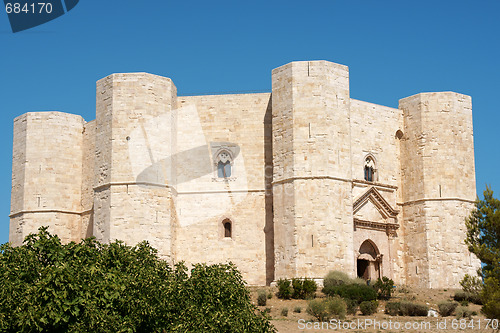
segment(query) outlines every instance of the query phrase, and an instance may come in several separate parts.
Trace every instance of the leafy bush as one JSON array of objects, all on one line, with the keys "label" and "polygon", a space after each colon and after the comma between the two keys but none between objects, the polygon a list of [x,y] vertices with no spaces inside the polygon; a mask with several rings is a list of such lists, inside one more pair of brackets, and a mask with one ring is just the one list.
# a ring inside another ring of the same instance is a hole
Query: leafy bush
[{"label": "leafy bush", "polygon": [[477,276],[471,276],[467,274],[466,274],[462,280],[461,279],[460,284],[464,292],[471,294],[479,295],[481,292],[483,288],[483,283],[481,279]]},{"label": "leafy bush", "polygon": [[324,288],[329,288],[340,285],[344,284],[348,284],[352,283],[352,280],[346,273],[338,271],[330,271],[325,277],[323,283]]},{"label": "leafy bush", "polygon": [[442,302],[438,304],[438,309],[439,313],[442,317],[446,317],[452,315],[458,305],[458,303],[454,302]]},{"label": "leafy bush", "polygon": [[267,294],[265,290],[259,290],[258,293],[257,302],[258,306],[266,306],[267,300]]},{"label": "leafy bush", "polygon": [[304,299],[314,298],[315,296],[316,291],[318,287],[316,282],[312,279],[306,278],[303,281],[303,287]]},{"label": "leafy bush", "polygon": [[388,302],[386,305],[385,309],[385,313],[392,316],[395,316],[399,315],[400,311],[401,303],[399,302]]},{"label": "leafy bush", "polygon": [[429,307],[425,305],[404,301],[402,302],[389,302],[386,304],[385,313],[393,316],[397,315],[402,316],[427,316],[429,309]]},{"label": "leafy bush", "polygon": [[273,295],[273,294],[270,290],[268,294],[267,293],[267,298],[270,299],[272,299]]},{"label": "leafy bush", "polygon": [[352,284],[367,285],[367,281],[361,278],[357,277],[351,280],[351,282]]},{"label": "leafy bush", "polygon": [[459,306],[456,310],[456,317],[457,319],[466,318],[470,319],[473,315],[473,311],[469,310],[468,308],[463,306]]},{"label": "leafy bush", "polygon": [[460,302],[468,299],[468,294],[466,292],[462,291],[457,291],[454,295],[453,297],[455,301]]},{"label": "leafy bush", "polygon": [[349,299],[344,299],[344,300],[346,304],[346,308],[347,314],[352,315],[356,315],[359,305],[357,301]]},{"label": "leafy bush", "polygon": [[233,264],[221,265],[195,265],[190,275],[182,262],[171,268],[166,262],[159,259],[156,250],[144,242],[132,248],[119,241],[104,245],[91,238],[77,244],[73,243],[62,245],[59,238],[48,233],[46,228],[40,228],[38,234],[27,236],[22,246],[13,248],[8,243],[0,246],[0,331],[5,332],[228,332],[275,332],[267,318],[260,314],[251,303],[249,294],[239,273]]},{"label": "leafy bush", "polygon": [[323,299],[316,299],[309,301],[307,309],[307,313],[313,316],[319,321],[327,321],[334,317],[342,319],[345,318],[346,311],[346,307],[345,303],[342,298],[338,297]]},{"label": "leafy bush", "polygon": [[327,287],[323,288],[323,292],[329,296],[339,295],[343,298],[348,299],[355,300],[358,304],[364,301],[371,301],[377,299],[377,292],[373,288],[366,285],[352,284],[344,284],[331,287]]},{"label": "leafy bush", "polygon": [[306,278],[304,279],[303,279],[296,278],[292,279],[292,289],[293,287],[292,295],[291,297],[295,299],[305,299],[314,298],[316,290],[317,290],[317,285],[315,281],[311,279]]},{"label": "leafy bush", "polygon": [[360,303],[359,308],[363,315],[371,315],[375,313],[376,313],[378,306],[378,301],[364,301]]},{"label": "leafy bush", "polygon": [[309,300],[308,308],[307,306],[306,312],[317,319],[319,322],[327,321],[331,318],[327,309],[326,303],[324,299],[314,299],[310,301]]},{"label": "leafy bush", "polygon": [[374,289],[377,290],[379,300],[380,299],[388,300],[391,296],[392,291],[394,286],[394,281],[384,276],[381,280],[380,277],[373,286]]},{"label": "leafy bush", "polygon": [[283,299],[290,299],[292,294],[291,281],[287,279],[280,279],[277,281],[278,291],[278,295],[277,293],[278,298]]},{"label": "leafy bush", "polygon": [[468,297],[468,301],[470,301],[472,303],[479,305],[483,305],[482,297],[481,295],[483,294],[469,294]]},{"label": "leafy bush", "polygon": [[425,305],[409,302],[401,302],[401,312],[403,316],[427,316],[429,309],[429,307]]},{"label": "leafy bush", "polygon": [[482,305],[482,299],[480,294],[473,294],[468,292],[462,291],[457,291],[454,295],[454,300],[460,303],[467,301],[475,304]]},{"label": "leafy bush", "polygon": [[286,308],[282,308],[281,313],[281,315],[285,317],[288,316],[288,308],[284,307]]},{"label": "leafy bush", "polygon": [[344,319],[346,314],[346,306],[345,302],[342,298],[338,297],[335,297],[331,298],[327,298],[326,301],[328,311],[331,316],[337,318]]},{"label": "leafy bush", "polygon": [[300,306],[296,306],[296,308],[295,306],[293,312],[296,313],[301,313],[302,310]]}]

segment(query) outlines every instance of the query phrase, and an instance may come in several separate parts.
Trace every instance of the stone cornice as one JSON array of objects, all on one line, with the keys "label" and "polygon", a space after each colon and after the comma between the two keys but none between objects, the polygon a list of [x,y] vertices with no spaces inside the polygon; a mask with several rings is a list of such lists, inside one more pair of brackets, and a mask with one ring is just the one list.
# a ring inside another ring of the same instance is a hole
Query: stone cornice
[{"label": "stone cornice", "polygon": [[39,209],[35,210],[23,210],[16,212],[10,214],[9,217],[12,218],[16,217],[23,214],[38,213],[58,213],[74,215],[83,215],[92,212],[92,208],[91,210],[79,211],[62,210],[54,209]]},{"label": "stone cornice", "polygon": [[357,226],[367,227],[376,229],[391,230],[395,230],[400,228],[399,224],[395,223],[376,222],[364,220],[359,220],[361,219],[354,218],[354,225]]},{"label": "stone cornice", "polygon": [[425,198],[413,200],[401,203],[397,203],[397,205],[402,206],[416,204],[428,201],[457,201],[475,204],[475,200],[464,199],[462,198],[448,197],[450,198]]}]

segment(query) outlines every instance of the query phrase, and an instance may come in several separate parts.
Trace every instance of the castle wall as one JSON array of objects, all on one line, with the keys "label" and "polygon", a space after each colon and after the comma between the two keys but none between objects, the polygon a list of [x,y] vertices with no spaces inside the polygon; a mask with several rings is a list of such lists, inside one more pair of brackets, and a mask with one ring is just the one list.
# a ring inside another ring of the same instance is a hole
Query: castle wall
[{"label": "castle wall", "polygon": [[93,232],[94,212],[93,208],[94,204],[94,191],[95,169],[96,133],[96,120],[94,120],[84,124],[83,137],[82,174],[82,196],[81,200],[82,212],[82,238],[87,238],[93,236]]},{"label": "castle wall", "polygon": [[[271,241],[268,234],[272,232],[272,211],[266,211],[266,202],[271,199],[266,195],[266,155],[270,154],[270,137],[265,137],[265,118],[270,109],[270,93],[260,94],[196,96],[178,97],[177,148],[175,156],[176,166],[176,194],[175,205],[178,218],[176,228],[176,247],[177,259],[192,263],[204,261],[211,263],[231,261],[237,265],[250,284],[265,284],[271,282],[273,267],[268,265],[272,258],[266,245]],[[217,178],[214,160],[220,147],[226,147],[235,152],[231,176],[228,181]],[[232,237],[223,237],[223,222],[226,218],[232,221]]]},{"label": "castle wall", "polygon": [[10,226],[11,241],[16,245],[20,244],[25,236],[36,231],[40,225],[48,225],[51,232],[57,233],[63,242],[78,241],[81,237],[81,190],[80,186],[82,175],[82,142],[83,120],[80,116],[57,112],[32,112],[17,118],[14,123],[14,136],[15,144],[13,154],[13,203],[11,207],[11,216],[13,220]]},{"label": "castle wall", "polygon": [[[401,110],[357,100],[351,99],[351,136],[353,186],[352,191],[354,201],[371,187],[374,186],[384,198],[394,209],[398,210],[398,200],[400,169],[400,153],[399,144],[400,139],[396,135],[396,131],[404,129],[401,125],[402,114]],[[400,273],[404,265],[403,246],[403,238],[398,236],[402,230],[397,230],[393,233],[387,233],[384,229],[377,230],[357,227],[354,233],[354,252],[358,251],[361,244],[368,239],[374,242],[383,256],[382,269],[383,274],[398,281],[403,281],[405,275]],[[371,205],[365,205],[356,215],[358,219],[383,223],[386,219]],[[366,156],[370,156],[375,159],[376,169],[374,182],[367,182],[364,178],[364,168]],[[402,218],[396,221],[401,225]]]}]

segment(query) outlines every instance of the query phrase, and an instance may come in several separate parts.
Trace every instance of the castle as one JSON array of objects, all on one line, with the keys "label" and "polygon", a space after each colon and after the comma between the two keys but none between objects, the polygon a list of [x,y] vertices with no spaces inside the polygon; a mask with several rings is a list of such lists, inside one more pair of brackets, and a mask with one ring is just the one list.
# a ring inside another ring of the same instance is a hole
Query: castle
[{"label": "castle", "polygon": [[15,118],[14,123],[10,241],[15,245],[22,245],[23,238],[45,224],[66,243],[94,235],[102,243],[118,239],[132,245],[147,239],[168,262],[235,262],[249,284],[264,285],[283,277],[322,278],[329,270],[339,270],[369,279],[387,275],[398,284],[432,288],[457,287],[464,274],[474,274],[481,263],[465,247],[465,219],[473,207],[476,196],[471,97],[453,92],[422,93],[399,100],[398,109],[350,99],[348,67],[325,61],[299,61],[272,70],[272,93],[179,96],[171,79],[145,73],[113,74],[98,81],[96,88],[96,119],[87,123],[80,116],[61,112],[30,112]]}]

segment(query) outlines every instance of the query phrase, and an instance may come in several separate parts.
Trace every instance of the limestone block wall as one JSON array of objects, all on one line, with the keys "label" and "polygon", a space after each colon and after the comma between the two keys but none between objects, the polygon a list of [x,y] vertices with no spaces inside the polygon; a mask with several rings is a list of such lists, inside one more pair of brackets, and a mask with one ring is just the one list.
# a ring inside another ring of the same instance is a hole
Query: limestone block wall
[{"label": "limestone block wall", "polygon": [[82,209],[82,238],[87,238],[93,236],[94,211],[93,207],[94,205],[95,157],[96,145],[95,147],[96,135],[96,119],[87,123],[85,123],[83,131],[82,166],[82,181],[81,185],[82,191],[81,203]]},{"label": "limestone block wall", "polygon": [[[399,120],[402,116],[401,110],[365,102],[357,100],[351,99],[351,127],[352,149],[352,170],[353,178],[357,180],[364,180],[364,166],[365,160],[368,155],[372,156],[375,160],[376,164],[375,182],[393,186],[398,186],[399,166],[399,149],[398,151],[396,132],[401,129],[399,124]],[[394,198],[391,203],[395,203]]]},{"label": "limestone block wall", "polygon": [[[370,187],[374,186],[394,210],[399,210],[398,201],[400,189],[400,139],[396,132],[403,129],[401,124],[402,110],[351,99],[351,138],[353,186],[352,193],[354,201],[366,192]],[[404,265],[403,244],[403,238],[398,236],[402,231],[398,229],[389,234],[385,230],[362,227],[357,227],[354,233],[354,250],[356,254],[363,242],[368,239],[374,242],[383,255],[382,270],[383,274],[398,281],[402,281],[404,274],[399,273]],[[386,220],[371,203],[367,203],[356,213],[355,217],[363,220],[383,223],[388,222],[402,224],[402,212],[395,221]],[[374,159],[376,169],[374,182],[366,182],[364,178],[364,171],[365,159],[369,156]]]},{"label": "limestone block wall", "polygon": [[[477,260],[471,260],[469,253],[463,241],[465,228],[464,224],[475,199],[475,177],[473,151],[472,113],[470,97],[452,92],[442,93],[423,93],[400,100],[400,107],[403,111],[405,124],[405,137],[402,143],[403,211],[405,222],[405,234],[407,250],[407,272],[408,282],[423,286],[438,288],[444,286],[459,286],[458,282],[467,271],[474,271],[478,266]],[[445,268],[456,267],[470,267],[458,273],[456,268],[451,275]],[[447,256],[443,255],[443,251],[454,249]]]},{"label": "limestone block wall", "polygon": [[[270,138],[265,138],[266,114],[270,112],[270,93],[263,94],[192,96],[178,97],[177,121],[176,172],[176,193],[175,204],[178,220],[176,227],[176,247],[177,259],[192,263],[199,262],[234,262],[242,272],[250,284],[265,284],[271,282],[273,278],[272,254],[267,245],[272,239],[272,211],[266,211],[266,204],[271,199],[266,193],[266,164],[266,156],[271,155]],[[228,180],[218,178],[215,164],[218,150],[225,147],[233,153],[232,173]],[[223,223],[228,218],[232,224],[232,237],[223,237]]]},{"label": "limestone block wall", "polygon": [[323,61],[294,62],[275,69],[272,73],[272,113],[274,174],[273,179],[275,269],[276,278],[297,276],[322,277],[330,270],[338,269],[354,274],[351,179],[351,168],[344,167],[351,164],[351,149],[349,79],[347,67]]},{"label": "limestone block wall", "polygon": [[22,115],[14,120],[13,183],[11,213],[10,236],[11,242],[15,245],[20,245],[24,237],[29,233],[36,232],[39,226],[48,225],[50,231],[59,235],[63,242],[78,241],[82,234],[81,223],[82,136],[84,122],[81,116],[57,112],[33,112]]}]

